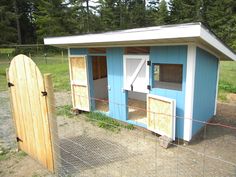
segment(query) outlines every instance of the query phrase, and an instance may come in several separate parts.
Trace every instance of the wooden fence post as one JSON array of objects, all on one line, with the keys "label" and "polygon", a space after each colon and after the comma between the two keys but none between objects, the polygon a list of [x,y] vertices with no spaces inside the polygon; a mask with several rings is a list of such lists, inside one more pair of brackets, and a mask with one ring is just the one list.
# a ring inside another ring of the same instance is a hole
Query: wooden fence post
[{"label": "wooden fence post", "polygon": [[47,105],[47,109],[49,124],[51,140],[52,147],[53,153],[54,171],[54,173],[58,174],[58,167],[57,163],[61,164],[60,163],[60,161],[58,157],[56,156],[60,155],[59,149],[58,147],[59,139],[58,137],[57,122],[55,108],[55,100],[53,88],[52,75],[50,74],[44,74],[44,79],[45,91],[47,92],[46,101]]}]

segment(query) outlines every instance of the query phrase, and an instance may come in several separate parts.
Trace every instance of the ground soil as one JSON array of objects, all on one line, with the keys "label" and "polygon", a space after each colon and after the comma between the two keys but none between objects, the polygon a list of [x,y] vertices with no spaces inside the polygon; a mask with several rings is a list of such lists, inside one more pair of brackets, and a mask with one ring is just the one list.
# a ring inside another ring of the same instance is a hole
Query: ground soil
[{"label": "ground soil", "polygon": [[[72,176],[78,175],[89,176],[136,176],[143,176],[147,177],[152,176],[180,176],[235,176],[236,172],[236,135],[235,130],[214,126],[209,126],[197,136],[193,142],[188,145],[184,145],[179,141],[174,142],[180,146],[173,146],[167,150],[160,147],[157,141],[157,136],[149,132],[138,129],[132,130],[122,130],[117,133],[107,131],[88,121],[81,115],[73,119],[69,119],[61,116],[58,117],[58,133],[57,133],[61,141],[57,144],[67,151],[61,150],[60,155],[62,159],[57,162],[61,164],[60,172],[63,176],[67,175]],[[23,177],[54,176],[29,156],[22,156],[15,152],[16,147],[15,140],[15,133],[10,111],[8,92],[0,92],[0,148],[9,151],[9,157],[4,160],[0,160],[0,176],[6,177],[10,176],[17,177]],[[213,122],[218,122],[230,125],[236,126],[236,97],[234,93],[228,96],[232,101],[229,103],[218,103],[218,108],[217,115]],[[59,92],[55,94],[57,106],[67,105],[71,103],[71,98],[69,93],[65,92]],[[81,159],[76,159],[79,153]],[[86,149],[81,150],[81,146]]]}]

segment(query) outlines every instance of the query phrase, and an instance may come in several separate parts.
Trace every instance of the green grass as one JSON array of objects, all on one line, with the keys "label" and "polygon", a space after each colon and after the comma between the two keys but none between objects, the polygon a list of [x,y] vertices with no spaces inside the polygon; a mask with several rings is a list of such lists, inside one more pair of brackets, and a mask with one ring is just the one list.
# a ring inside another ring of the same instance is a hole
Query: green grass
[{"label": "green grass", "polygon": [[234,61],[224,61],[220,62],[220,74],[219,87],[218,100],[225,102],[227,102],[227,94],[230,93],[236,93],[236,62]]},{"label": "green grass", "polygon": [[61,106],[57,107],[56,112],[58,116],[62,116],[70,118],[74,117],[74,115],[71,110],[72,109],[72,105],[63,105],[65,106]]},{"label": "green grass", "polygon": [[24,157],[28,155],[24,152],[23,151],[13,152],[12,152],[3,148],[0,148],[1,151],[0,156],[0,161],[4,161],[7,160],[12,156],[14,156],[18,158],[18,159],[22,159]]},{"label": "green grass", "polygon": [[1,148],[0,151],[1,149],[0,157],[0,161],[4,161],[9,159],[10,157],[10,152],[6,150]]},{"label": "green grass", "polygon": [[3,54],[10,54],[15,51],[15,48],[0,48],[0,53]]},{"label": "green grass", "polygon": [[113,119],[114,118],[109,117],[102,113],[98,112],[91,112],[86,114],[87,118],[88,118],[87,121],[89,121],[93,123],[101,128],[114,132],[118,132],[123,128],[130,130],[133,130],[134,128],[134,126],[130,124],[128,125],[121,123],[120,122]]},{"label": "green grass", "polygon": [[[59,56],[52,56],[46,57],[47,61],[45,60],[44,56],[32,56],[32,58],[39,68],[42,74],[49,73],[51,73],[53,78],[53,82],[55,91],[66,91],[70,90],[69,75],[69,68],[67,58],[67,56],[64,56],[64,58],[62,61],[62,57],[58,55]],[[9,60],[5,57],[1,57],[0,60],[0,91],[2,91],[7,90],[6,75],[6,68],[10,67],[9,66]]]}]

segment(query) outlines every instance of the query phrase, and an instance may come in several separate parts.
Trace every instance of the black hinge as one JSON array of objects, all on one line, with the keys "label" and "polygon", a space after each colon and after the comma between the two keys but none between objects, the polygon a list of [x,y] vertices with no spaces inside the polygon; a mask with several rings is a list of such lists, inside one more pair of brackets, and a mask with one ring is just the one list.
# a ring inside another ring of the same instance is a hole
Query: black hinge
[{"label": "black hinge", "polygon": [[131,89],[132,92],[133,90],[133,85],[130,85]]},{"label": "black hinge", "polygon": [[151,61],[149,59],[147,62],[148,67],[149,66],[151,66]]},{"label": "black hinge", "polygon": [[147,85],[147,89],[150,90],[151,90],[151,86],[149,85]]},{"label": "black hinge", "polygon": [[42,93],[42,96],[47,96],[47,92],[45,91],[40,92]]},{"label": "black hinge", "polygon": [[8,87],[10,87],[14,86],[14,84],[10,82],[8,82]]},{"label": "black hinge", "polygon": [[24,142],[18,137],[16,137],[17,142]]}]

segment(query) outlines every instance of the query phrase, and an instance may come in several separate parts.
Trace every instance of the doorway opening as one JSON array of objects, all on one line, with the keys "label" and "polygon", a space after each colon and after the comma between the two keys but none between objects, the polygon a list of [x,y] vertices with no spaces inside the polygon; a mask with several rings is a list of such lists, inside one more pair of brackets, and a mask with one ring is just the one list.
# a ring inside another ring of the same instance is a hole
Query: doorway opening
[{"label": "doorway opening", "polygon": [[128,119],[133,121],[147,125],[147,117],[146,98],[147,94],[146,93],[142,93],[138,92],[128,91]]},{"label": "doorway opening", "polygon": [[93,100],[95,105],[95,110],[103,112],[108,112],[109,110],[108,95],[108,91],[107,84],[108,86],[107,75],[107,65],[106,56],[92,56],[92,60],[93,78],[93,82],[94,96]]}]

